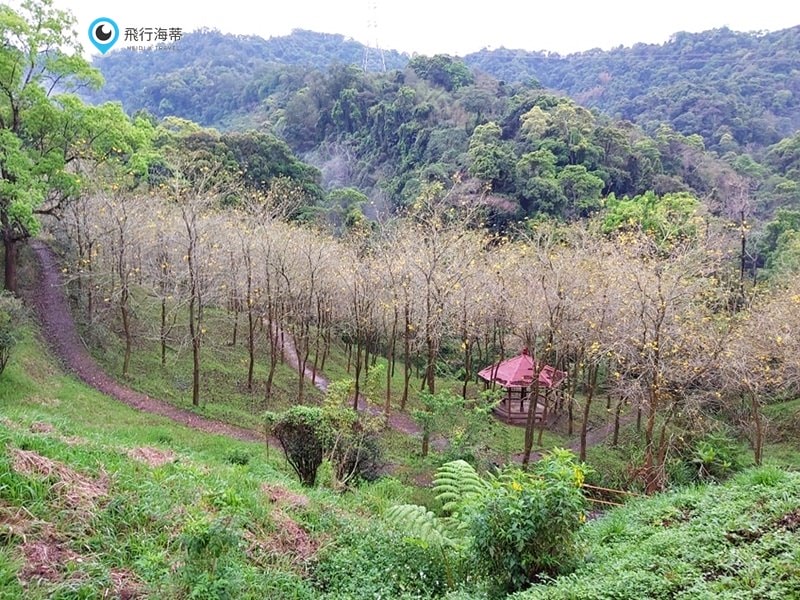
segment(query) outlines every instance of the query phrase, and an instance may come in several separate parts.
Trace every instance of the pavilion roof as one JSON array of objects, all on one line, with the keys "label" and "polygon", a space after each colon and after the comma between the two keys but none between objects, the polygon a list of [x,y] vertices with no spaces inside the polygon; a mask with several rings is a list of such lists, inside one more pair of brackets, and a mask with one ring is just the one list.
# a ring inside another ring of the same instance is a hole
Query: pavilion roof
[{"label": "pavilion roof", "polygon": [[479,377],[489,382],[493,381],[505,387],[532,387],[535,370],[539,372],[538,380],[540,385],[549,388],[557,387],[566,377],[566,373],[548,365],[540,367],[528,353],[526,347],[521,354],[501,362],[488,366],[478,373]]}]

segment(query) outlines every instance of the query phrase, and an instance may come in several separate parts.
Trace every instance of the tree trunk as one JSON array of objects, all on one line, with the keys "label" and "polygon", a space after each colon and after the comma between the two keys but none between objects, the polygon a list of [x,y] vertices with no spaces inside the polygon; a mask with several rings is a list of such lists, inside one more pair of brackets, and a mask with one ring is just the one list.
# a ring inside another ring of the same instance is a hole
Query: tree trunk
[{"label": "tree trunk", "polygon": [[394,378],[395,374],[397,331],[397,327],[399,318],[399,314],[396,305],[394,311],[394,315],[391,339],[390,341],[388,350],[391,358],[388,362],[388,368],[390,372],[390,378]]},{"label": "tree trunk", "polygon": [[466,400],[468,383],[471,379],[472,363],[472,357],[471,344],[469,340],[465,340],[464,360],[465,364],[464,368],[465,370],[464,379],[462,387],[462,398]]},{"label": "tree trunk", "polygon": [[615,417],[613,434],[612,441],[612,446],[617,447],[619,439],[620,423],[620,419],[621,411],[623,404],[622,398],[620,398],[617,403],[615,411]]},{"label": "tree trunk", "polygon": [[321,299],[318,296],[317,301],[317,325],[315,333],[314,352],[314,358],[312,368],[312,377],[311,381],[312,385],[316,385],[317,372],[320,354],[320,343],[323,326],[324,318]]},{"label": "tree trunk", "polygon": [[132,348],[132,338],[128,306],[128,293],[127,286],[124,286],[121,293],[120,300],[120,308],[125,341],[125,345],[122,374],[124,378],[128,378]]},{"label": "tree trunk", "polygon": [[326,323],[323,338],[323,351],[319,368],[321,372],[325,372],[325,367],[326,359],[328,355],[330,349],[331,339],[330,322],[326,318]]},{"label": "tree trunk", "polygon": [[435,394],[435,358],[436,360],[435,342],[431,337],[427,337],[426,341],[427,351],[427,362],[426,377],[428,390],[431,394]]},{"label": "tree trunk", "polygon": [[468,324],[467,320],[466,297],[465,293],[461,325],[461,335],[462,345],[464,349],[464,379],[462,387],[462,398],[466,401],[467,385],[470,379],[471,369],[471,346],[467,328]]},{"label": "tree trunk", "polygon": [[192,346],[193,371],[192,382],[192,404],[199,407],[200,401],[200,346],[201,342],[200,319],[200,310],[197,285],[198,286],[197,278],[194,269],[194,240],[191,239],[187,256],[188,266],[190,277],[189,327]]},{"label": "tree trunk", "polygon": [[645,427],[645,462],[644,466],[645,482],[645,493],[651,494],[659,490],[659,478],[656,472],[655,456],[656,452],[654,434],[656,412],[657,392],[651,390]]},{"label": "tree trunk", "polygon": [[268,309],[268,334],[270,342],[270,353],[268,373],[265,388],[265,404],[271,400],[272,388],[275,373],[280,356],[279,342],[277,328],[274,324],[274,307],[270,306]]},{"label": "tree trunk", "polygon": [[88,321],[90,325],[93,323],[94,308],[93,277],[92,270],[93,272],[93,248],[94,242],[89,242],[88,246],[87,263],[88,276],[87,289],[87,303]]},{"label": "tree trunk", "polygon": [[166,364],[166,338],[167,334],[166,319],[166,298],[162,297],[161,302],[161,320],[159,336],[160,338],[160,343],[161,365],[163,368]]},{"label": "tree trunk", "polygon": [[410,313],[408,304],[406,303],[404,310],[404,383],[403,394],[401,400],[401,410],[405,410],[408,398],[409,386],[411,374],[410,340]]},{"label": "tree trunk", "polygon": [[529,404],[528,412],[527,416],[524,441],[523,468],[527,469],[530,462],[531,453],[533,444],[534,436],[535,416],[539,390],[538,373],[535,373],[531,395],[532,400]]},{"label": "tree trunk", "polygon": [[[549,405],[550,401],[549,396],[549,390],[546,390],[544,396],[544,404],[543,408],[542,417],[540,421],[540,425],[537,440],[537,444],[541,446],[542,445],[543,433],[544,432],[549,414]],[[538,397],[537,402],[538,404]]]},{"label": "tree trunk", "polygon": [[[310,355],[310,324],[306,322],[303,326],[303,353],[301,357],[300,352],[296,347],[298,363],[298,370],[302,382],[306,379],[305,375],[309,357]],[[301,404],[303,399],[304,382],[300,385],[301,393]]]},{"label": "tree trunk", "polygon": [[763,445],[763,440],[764,436],[763,429],[763,424],[761,412],[761,408],[755,393],[751,394],[751,409],[755,427],[755,434],[753,442],[754,460],[756,465],[762,465]]},{"label": "tree trunk", "polygon": [[198,324],[196,323],[195,304],[194,294],[192,294],[189,305],[189,317],[190,335],[192,343],[193,373],[192,382],[192,404],[197,407],[200,403],[200,342],[198,328]]},{"label": "tree trunk", "polygon": [[398,321],[398,313],[395,307],[393,322],[387,349],[388,350],[386,376],[386,388],[384,412],[388,417],[391,407],[391,385],[394,372],[396,338]]},{"label": "tree trunk", "polygon": [[740,306],[744,306],[745,296],[745,282],[744,284],[746,268],[746,243],[745,214],[743,209],[740,213],[740,281],[739,279]]},{"label": "tree trunk", "polygon": [[358,402],[360,391],[360,376],[362,365],[361,355],[362,353],[362,343],[360,337],[356,342],[356,356],[354,364],[355,366],[355,386],[353,404],[353,409],[358,412]]},{"label": "tree trunk", "polygon": [[17,295],[17,243],[13,238],[13,233],[9,232],[4,232],[4,277],[5,289],[13,294]]},{"label": "tree trunk", "polygon": [[583,410],[583,416],[580,434],[580,452],[579,461],[586,461],[587,439],[588,426],[590,410],[596,387],[598,369],[597,365],[588,366],[586,397]]}]

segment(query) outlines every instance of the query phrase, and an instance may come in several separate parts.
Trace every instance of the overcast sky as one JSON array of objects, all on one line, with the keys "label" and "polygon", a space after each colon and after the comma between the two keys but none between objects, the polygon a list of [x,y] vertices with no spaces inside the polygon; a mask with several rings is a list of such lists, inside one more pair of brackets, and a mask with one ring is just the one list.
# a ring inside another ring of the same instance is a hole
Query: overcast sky
[{"label": "overcast sky", "polygon": [[[380,47],[408,52],[464,54],[484,48],[518,48],[568,53],[599,47],[604,49],[641,42],[664,42],[677,31],[695,32],[726,26],[739,31],[776,30],[800,24],[800,3],[784,0],[736,1],[673,0],[669,1],[625,0],[520,1],[504,0],[475,1],[463,0],[286,0],[279,2],[260,2],[252,0],[227,0],[215,3],[177,0],[132,0],[124,2],[105,2],[98,0],[53,0],[56,6],[70,10],[78,20],[78,32],[85,49],[95,52],[88,41],[87,29],[97,17],[110,17],[123,29],[129,27],[179,27],[186,31],[206,27],[237,34],[254,34],[266,37],[289,34],[294,28],[341,34],[366,43],[374,42],[374,31]],[[367,28],[367,22],[375,16],[378,28]]]}]

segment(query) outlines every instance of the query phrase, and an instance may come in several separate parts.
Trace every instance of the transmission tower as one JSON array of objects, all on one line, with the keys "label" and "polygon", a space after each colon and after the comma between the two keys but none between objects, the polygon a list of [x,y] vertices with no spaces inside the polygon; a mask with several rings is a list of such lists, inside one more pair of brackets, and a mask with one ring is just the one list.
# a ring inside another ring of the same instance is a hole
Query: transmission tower
[{"label": "transmission tower", "polygon": [[385,57],[383,50],[380,46],[378,35],[377,0],[368,0],[367,5],[367,20],[366,24],[367,42],[364,47],[364,53],[362,66],[365,72],[374,71],[386,71]]}]

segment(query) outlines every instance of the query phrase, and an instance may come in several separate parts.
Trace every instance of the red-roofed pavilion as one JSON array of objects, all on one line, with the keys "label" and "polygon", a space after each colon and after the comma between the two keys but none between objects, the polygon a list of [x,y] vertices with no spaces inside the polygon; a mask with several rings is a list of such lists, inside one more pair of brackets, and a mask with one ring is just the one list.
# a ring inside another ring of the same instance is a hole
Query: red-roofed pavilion
[{"label": "red-roofed pavilion", "polygon": [[[521,354],[509,359],[489,366],[480,371],[477,375],[484,380],[486,388],[493,384],[499,385],[507,391],[506,397],[495,409],[496,415],[509,424],[522,424],[526,422],[528,409],[531,398],[535,374],[538,373],[539,397],[560,385],[566,377],[566,373],[548,365],[539,366],[529,354],[525,347]],[[543,404],[538,401],[536,409],[536,420],[542,419]]]}]

